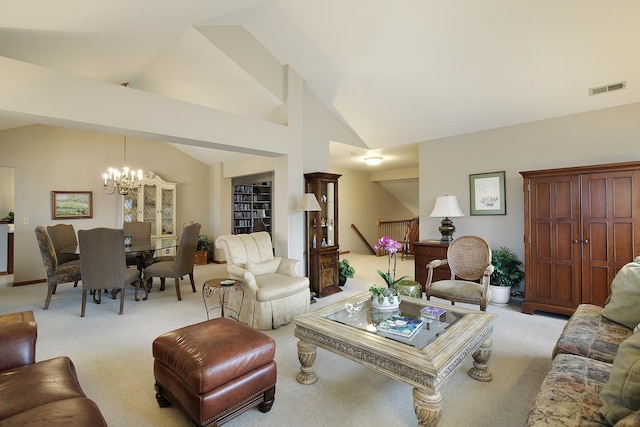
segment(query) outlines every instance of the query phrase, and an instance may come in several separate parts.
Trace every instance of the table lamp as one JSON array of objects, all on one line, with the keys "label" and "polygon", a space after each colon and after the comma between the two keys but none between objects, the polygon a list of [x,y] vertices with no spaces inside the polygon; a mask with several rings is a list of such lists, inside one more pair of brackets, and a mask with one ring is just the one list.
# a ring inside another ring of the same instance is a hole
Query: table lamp
[{"label": "table lamp", "polygon": [[453,223],[448,217],[463,217],[464,215],[459,206],[456,196],[444,195],[446,196],[438,196],[433,211],[431,212],[430,217],[439,217],[443,218],[439,230],[442,236],[440,241],[443,243],[449,243],[453,240],[452,236],[455,230]]}]

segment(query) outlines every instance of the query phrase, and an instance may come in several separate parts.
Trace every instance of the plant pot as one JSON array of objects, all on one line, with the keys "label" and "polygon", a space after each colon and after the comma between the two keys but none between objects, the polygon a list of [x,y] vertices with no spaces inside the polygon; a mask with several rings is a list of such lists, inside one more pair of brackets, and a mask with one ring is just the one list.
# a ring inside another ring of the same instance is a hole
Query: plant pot
[{"label": "plant pot", "polygon": [[371,301],[372,308],[380,310],[389,310],[398,309],[400,302],[400,296],[392,296],[390,297],[384,297],[382,304],[380,303],[378,298],[374,297]]},{"label": "plant pot", "polygon": [[347,277],[345,276],[339,276],[339,286],[344,286],[347,280]]},{"label": "plant pot", "polygon": [[196,251],[195,259],[194,261],[194,265],[204,265],[208,264],[208,251]]},{"label": "plant pot", "polygon": [[510,299],[511,295],[511,286],[499,286],[489,285],[491,294],[490,300],[490,304],[501,306],[505,306],[509,304]]}]

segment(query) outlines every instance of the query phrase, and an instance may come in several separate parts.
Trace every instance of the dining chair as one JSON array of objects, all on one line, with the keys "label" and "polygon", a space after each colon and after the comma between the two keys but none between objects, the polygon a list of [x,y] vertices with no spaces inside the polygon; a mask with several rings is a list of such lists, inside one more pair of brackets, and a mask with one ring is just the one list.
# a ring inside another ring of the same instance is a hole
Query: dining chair
[{"label": "dining chair", "polygon": [[[132,244],[149,242],[151,238],[151,222],[135,221],[131,222],[124,222],[123,227],[124,235],[130,235]],[[138,266],[140,261],[140,257],[135,255],[126,255],[126,265],[131,266],[133,265]]]},{"label": "dining chair", "polygon": [[59,265],[65,265],[68,263],[79,265],[79,255],[77,254],[61,252],[63,251],[61,250],[76,247],[78,243],[75,230],[72,224],[59,224],[51,226],[47,226],[47,230],[53,245]]},{"label": "dining chair", "polygon": [[181,276],[188,274],[190,279],[193,292],[196,292],[193,271],[198,239],[201,227],[200,223],[190,223],[185,225],[180,236],[176,255],[174,260],[161,261],[152,264],[143,270],[143,280],[151,279],[159,276],[161,283],[160,289],[162,292],[165,288],[165,278],[174,278],[177,298],[180,302],[182,300],[179,283]]},{"label": "dining chair", "polygon": [[120,289],[120,308],[119,315],[123,314],[125,291],[127,285],[136,283],[139,279],[139,273],[137,269],[127,268],[124,247],[124,233],[122,229],[96,228],[88,230],[79,230],[78,235],[81,257],[82,287],[82,302],[81,317],[85,316],[87,292],[93,291],[94,302],[101,303],[101,290],[112,289]]},{"label": "dining chair", "polygon": [[414,243],[418,240],[419,236],[419,217],[414,217],[409,221],[405,235],[403,240],[401,243],[402,245],[401,260],[404,260],[404,257],[410,255],[415,255]]},{"label": "dining chair", "polygon": [[81,279],[81,269],[79,264],[62,266],[58,264],[55,250],[50,237],[45,228],[39,225],[35,229],[35,235],[38,243],[45,270],[48,287],[48,291],[43,310],[47,310],[51,300],[52,296],[56,291],[57,285],[63,283],[74,282],[74,288]]},{"label": "dining chair", "polygon": [[[495,267],[491,264],[492,256],[491,249],[485,240],[476,236],[462,236],[452,241],[447,250],[447,259],[431,261],[428,265],[428,275],[425,290],[427,300],[433,296],[451,301],[452,306],[457,302],[461,302],[473,304],[479,304],[481,311],[485,311],[490,298],[489,282]],[[451,279],[432,282],[434,269],[438,267],[448,265],[451,271]]]}]

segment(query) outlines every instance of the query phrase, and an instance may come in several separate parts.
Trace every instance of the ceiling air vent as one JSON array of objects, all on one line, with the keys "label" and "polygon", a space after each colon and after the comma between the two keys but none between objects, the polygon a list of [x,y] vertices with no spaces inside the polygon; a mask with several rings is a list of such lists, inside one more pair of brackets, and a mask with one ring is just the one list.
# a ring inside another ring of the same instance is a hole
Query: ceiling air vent
[{"label": "ceiling air vent", "polygon": [[624,82],[620,82],[607,85],[603,86],[595,87],[589,89],[589,94],[590,96],[608,92],[623,89],[627,88],[626,87],[626,81],[622,81]]}]

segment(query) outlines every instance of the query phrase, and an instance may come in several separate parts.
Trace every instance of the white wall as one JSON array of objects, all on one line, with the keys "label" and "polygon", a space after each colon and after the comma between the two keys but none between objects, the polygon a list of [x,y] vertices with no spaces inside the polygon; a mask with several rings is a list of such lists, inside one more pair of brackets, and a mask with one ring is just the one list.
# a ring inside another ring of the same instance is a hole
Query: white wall
[{"label": "white wall", "polygon": [[[492,248],[507,246],[516,252],[522,260],[524,252],[523,181],[519,171],[566,167],[640,160],[640,102],[629,105],[480,132],[420,143],[420,239],[441,238],[438,229],[440,219],[428,217],[438,195],[456,195],[466,217],[453,219],[456,230],[453,238],[468,234],[478,235],[488,240]],[[469,216],[469,174],[505,171],[507,216]]]},{"label": "white wall", "polygon": [[0,164],[0,219],[5,218],[8,214],[10,212],[14,211],[14,168],[10,167],[2,167]]}]

